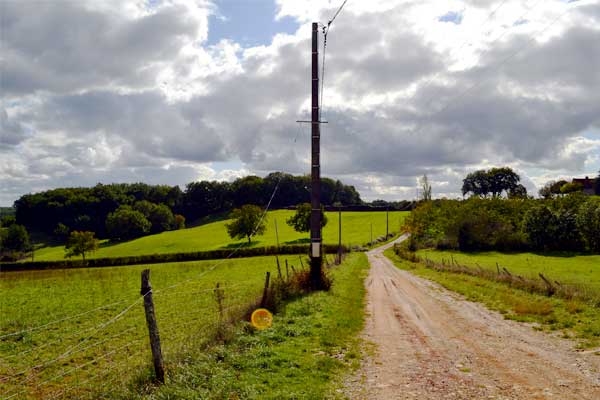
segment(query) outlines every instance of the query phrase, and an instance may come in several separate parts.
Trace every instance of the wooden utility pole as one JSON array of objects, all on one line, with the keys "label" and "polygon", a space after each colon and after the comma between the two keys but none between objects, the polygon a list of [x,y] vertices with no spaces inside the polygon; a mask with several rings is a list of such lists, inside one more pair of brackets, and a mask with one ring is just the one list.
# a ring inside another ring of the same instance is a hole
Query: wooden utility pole
[{"label": "wooden utility pole", "polygon": [[341,206],[339,206],[338,209],[338,264],[341,264],[342,252],[342,233]]},{"label": "wooden utility pole", "polygon": [[312,26],[312,91],[311,114],[311,181],[311,238],[310,259],[311,263],[310,270],[310,277],[311,283],[314,289],[321,289],[322,248],[321,223],[321,209],[320,194],[321,190],[320,173],[320,120],[319,97],[319,78],[318,45],[318,23],[313,21]]},{"label": "wooden utility pole", "polygon": [[386,209],[386,240],[388,239],[389,235],[389,206],[387,206]]},{"label": "wooden utility pole", "polygon": [[164,373],[165,374],[160,342],[160,338],[154,310],[151,284],[150,283],[150,269],[146,269],[142,271],[141,278],[141,295],[144,296],[144,303],[145,313],[149,334],[152,355],[156,378],[157,382],[164,383],[165,379]]}]

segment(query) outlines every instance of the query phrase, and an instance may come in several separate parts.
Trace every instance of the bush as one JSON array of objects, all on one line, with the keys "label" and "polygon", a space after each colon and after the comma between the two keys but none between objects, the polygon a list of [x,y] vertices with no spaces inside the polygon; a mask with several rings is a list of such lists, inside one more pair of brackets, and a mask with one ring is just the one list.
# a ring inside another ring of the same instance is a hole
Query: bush
[{"label": "bush", "polygon": [[107,233],[111,239],[122,240],[127,240],[136,238],[147,234],[151,228],[151,224],[145,216],[140,211],[136,211],[128,206],[120,206],[115,212],[108,215],[106,222]]},{"label": "bush", "polygon": [[600,252],[600,197],[594,197],[583,203],[579,209],[579,212],[576,219],[577,226],[585,243],[589,249],[594,252]]}]

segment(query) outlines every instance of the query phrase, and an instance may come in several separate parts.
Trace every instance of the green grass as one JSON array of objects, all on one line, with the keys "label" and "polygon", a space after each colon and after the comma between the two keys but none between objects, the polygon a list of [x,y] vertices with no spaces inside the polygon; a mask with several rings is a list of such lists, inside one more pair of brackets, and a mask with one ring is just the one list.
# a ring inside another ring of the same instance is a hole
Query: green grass
[{"label": "green grass", "polygon": [[[227,234],[225,224],[229,221],[223,220],[183,230],[164,232],[160,234],[143,237],[132,241],[115,244],[103,241],[99,250],[89,257],[114,257],[153,254],[172,253],[211,250],[229,247],[233,248],[246,243],[246,240],[236,241],[231,239]],[[370,228],[373,224],[373,239],[386,234],[386,212],[344,212],[342,216],[342,243],[348,245],[363,245],[371,240]],[[267,213],[267,229],[264,235],[254,238],[251,246],[267,246],[276,244],[275,221],[277,222],[280,244],[290,244],[308,241],[308,233],[298,233],[284,222],[295,212],[287,210],[280,210]],[[338,212],[327,212],[328,223],[323,230],[324,244],[336,244],[338,240]],[[64,259],[64,246],[49,246],[35,250],[35,260],[42,261]],[[408,212],[390,212],[389,219],[389,232],[398,232]]]},{"label": "green grass", "polygon": [[[345,263],[333,271],[334,287],[330,292],[312,294],[289,303],[283,312],[275,316],[273,328],[260,332],[240,328],[229,345],[206,347],[217,317],[217,307],[212,291],[218,281],[225,289],[225,308],[232,317],[237,316],[260,294],[266,270],[275,271],[274,257],[258,257],[247,259],[223,260],[213,269],[215,262],[194,262],[150,266],[156,313],[168,375],[168,384],[157,390],[148,384],[151,363],[143,307],[139,302],[140,273],[144,266],[6,273],[0,275],[0,398],[18,394],[17,398],[50,398],[54,395],[72,398],[231,398],[319,398],[331,389],[335,378],[357,358],[355,335],[362,326],[364,289],[362,283],[368,267],[364,254],[351,254]],[[26,330],[119,301],[123,302],[35,330]],[[128,312],[111,324],[102,325],[133,303]],[[1,336],[24,330],[21,334],[2,338]],[[289,258],[290,262],[298,268],[298,259]],[[43,366],[35,371],[30,369],[37,365]],[[62,358],[70,349],[75,350]]]},{"label": "green grass", "polygon": [[[402,259],[394,253],[393,249],[389,249],[384,253],[399,268],[408,270],[417,275],[439,283],[446,288],[461,294],[468,300],[482,303],[490,309],[498,311],[507,318],[523,322],[535,323],[538,329],[549,331],[559,331],[565,337],[577,339],[581,347],[591,347],[600,345],[600,314],[597,307],[581,302],[548,297],[509,287],[507,284],[495,282],[479,277],[450,272],[441,271],[425,268],[423,264],[410,262]],[[473,257],[460,253],[453,253],[460,263],[467,264],[467,257]],[[428,254],[430,259],[434,259],[433,254],[442,258],[438,252]],[[530,258],[530,254],[522,254],[523,259]],[[517,258],[521,255],[515,254],[510,256]],[[444,257],[449,258],[448,253],[444,252]],[[426,255],[421,251],[420,256]],[[517,272],[517,267],[512,268]]]},{"label": "green grass", "polygon": [[240,326],[230,343],[204,350],[189,348],[180,357],[173,360],[168,383],[160,388],[140,384],[121,398],[160,399],[313,399],[341,397],[336,391],[345,373],[359,365],[359,342],[356,336],[363,326],[364,294],[363,281],[369,269],[365,254],[352,254],[341,266],[332,270],[334,284],[330,292],[317,292],[290,302],[281,313],[275,315],[272,328],[264,331],[255,331],[245,326]]},{"label": "green grass", "polygon": [[[88,386],[82,382],[91,378],[93,383],[114,378],[124,381],[135,372],[149,365],[149,351],[144,313],[140,293],[140,273],[146,266],[4,273],[0,275],[0,398],[6,393],[23,390],[34,398],[46,398],[62,389],[80,384],[84,393]],[[210,270],[217,262],[210,261],[157,265],[150,266],[156,309],[156,314],[166,357],[173,357],[182,343],[193,343],[192,337],[205,338],[204,330],[213,328],[217,306],[211,292],[217,281],[225,287],[225,305],[232,313],[240,307],[245,307],[261,293],[265,271],[275,271],[274,257],[257,257],[248,259],[221,260],[215,270]],[[107,307],[33,331],[28,329],[107,305]],[[113,323],[102,327],[103,323],[109,320],[137,300],[127,313]],[[28,371],[32,366],[47,364],[74,347],[74,352],[35,371]],[[25,330],[20,334],[1,338],[1,336]],[[106,377],[92,377],[98,373],[109,373]],[[78,368],[61,378],[70,368]],[[298,266],[298,257],[291,262]],[[134,340],[139,341],[120,349]],[[94,363],[96,357],[105,357]],[[13,376],[26,370],[26,374]]]},{"label": "green grass", "polygon": [[496,270],[496,263],[506,268],[512,273],[527,277],[538,278],[539,272],[552,279],[565,284],[583,284],[597,287],[600,291],[600,255],[547,255],[531,253],[501,253],[497,252],[467,253],[455,251],[421,250],[416,253],[421,257],[440,262],[443,258],[448,261],[452,256],[458,263],[468,266],[474,267],[478,265],[485,269]]}]

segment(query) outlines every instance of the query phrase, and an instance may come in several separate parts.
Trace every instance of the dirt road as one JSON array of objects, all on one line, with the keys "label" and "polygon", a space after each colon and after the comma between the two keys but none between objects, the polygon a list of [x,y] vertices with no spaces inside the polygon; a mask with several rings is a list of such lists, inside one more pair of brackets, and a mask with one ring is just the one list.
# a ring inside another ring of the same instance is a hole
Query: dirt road
[{"label": "dirt road", "polygon": [[366,282],[368,293],[368,316],[364,335],[366,340],[375,344],[375,354],[367,359],[358,374],[352,378],[346,389],[348,397],[357,399],[600,399],[600,356],[590,353],[577,352],[573,349],[574,343],[535,330],[530,326],[503,319],[500,314],[489,311],[481,305],[463,300],[460,296],[433,283],[396,268],[382,253],[392,244],[367,252],[372,268]]}]

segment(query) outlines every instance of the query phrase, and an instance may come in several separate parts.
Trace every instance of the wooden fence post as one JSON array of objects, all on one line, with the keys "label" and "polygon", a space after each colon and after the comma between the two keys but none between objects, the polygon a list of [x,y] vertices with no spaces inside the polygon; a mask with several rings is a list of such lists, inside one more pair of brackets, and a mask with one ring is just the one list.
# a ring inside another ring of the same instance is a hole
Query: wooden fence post
[{"label": "wooden fence post", "polygon": [[266,300],[267,302],[269,284],[270,276],[270,272],[267,271],[266,274],[265,284],[261,301],[260,306],[262,308],[264,308],[266,305]]},{"label": "wooden fence post", "polygon": [[151,284],[150,283],[150,269],[144,269],[141,274],[141,295],[144,296],[144,303],[145,313],[149,334],[151,348],[156,378],[160,383],[164,383],[164,366],[161,349],[159,333],[154,310]]}]

